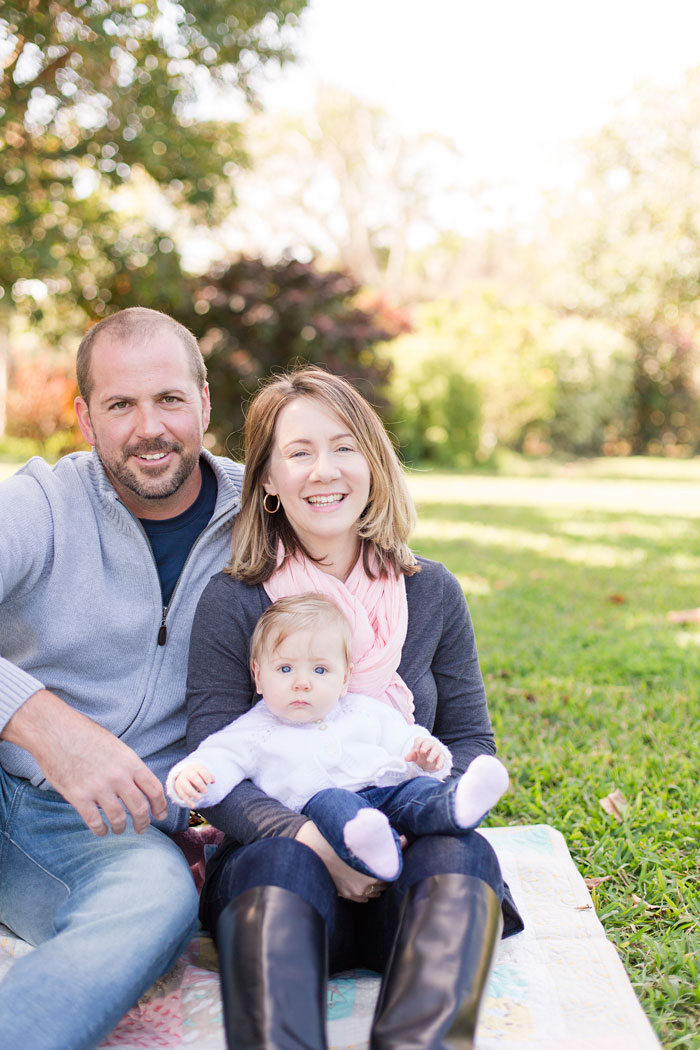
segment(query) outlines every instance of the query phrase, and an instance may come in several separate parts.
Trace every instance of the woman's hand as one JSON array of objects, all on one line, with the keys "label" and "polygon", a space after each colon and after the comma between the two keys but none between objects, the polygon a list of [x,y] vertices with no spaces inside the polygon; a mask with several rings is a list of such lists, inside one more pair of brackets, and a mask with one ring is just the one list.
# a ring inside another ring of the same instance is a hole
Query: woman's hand
[{"label": "woman's hand", "polygon": [[339,896],[360,903],[366,903],[370,898],[378,897],[385,887],[384,883],[352,868],[339,857],[312,821],[307,821],[296,834],[296,840],[312,849],[324,863],[337,889]]}]

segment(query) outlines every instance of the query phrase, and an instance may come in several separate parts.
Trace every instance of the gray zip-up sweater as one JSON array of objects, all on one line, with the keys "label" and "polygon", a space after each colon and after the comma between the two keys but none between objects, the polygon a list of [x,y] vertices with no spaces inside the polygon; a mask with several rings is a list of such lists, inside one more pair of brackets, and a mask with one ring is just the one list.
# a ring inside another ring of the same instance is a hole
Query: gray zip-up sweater
[{"label": "gray zip-up sweater", "polygon": [[[196,604],[209,578],[224,566],[229,556],[232,520],[239,508],[242,466],[202,451],[217,477],[217,500],[211,521],[193,546],[166,610],[162,606],[160,584],[155,561],[143,527],[119,499],[95,452],[79,452],[63,458],[53,468],[37,457],[0,485],[0,730],[26,699],[44,686],[130,745],[164,783],[170,765],[185,755],[185,683],[189,637]],[[0,763],[8,771],[47,788],[41,771],[27,750],[0,741]],[[164,826],[171,830],[187,823],[185,812],[172,807]],[[166,624],[166,643],[157,644],[162,622]]]}]

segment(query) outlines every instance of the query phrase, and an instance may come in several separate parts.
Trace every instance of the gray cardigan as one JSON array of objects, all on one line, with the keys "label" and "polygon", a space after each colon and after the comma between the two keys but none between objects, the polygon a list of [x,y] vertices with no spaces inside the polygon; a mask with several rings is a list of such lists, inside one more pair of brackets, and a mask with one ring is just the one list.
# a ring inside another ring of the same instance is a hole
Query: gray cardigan
[{"label": "gray cardigan", "polygon": [[[408,609],[408,631],[398,671],[414,694],[416,721],[449,746],[454,758],[453,776],[461,774],[475,755],[495,752],[494,738],[489,718],[472,625],[464,595],[458,582],[441,563],[420,559],[421,572],[406,578]],[[257,699],[248,666],[250,636],[259,617],[270,602],[262,586],[250,586],[221,572],[210,581],[200,599],[192,631],[187,688],[187,750],[194,750],[202,740],[248,710]],[[207,818],[238,844],[246,844],[262,837],[281,835],[293,837],[306,820],[265,795],[249,781],[242,782],[218,805],[205,810]]]},{"label": "gray cardigan", "polygon": [[[140,523],[120,501],[95,453],[80,452],[63,458],[53,468],[37,457],[0,486],[0,729],[30,695],[44,686],[129,744],[163,782],[171,765],[184,756],[186,663],[190,630],[197,601],[210,577],[224,566],[229,555],[232,521],[239,507],[242,466],[202,451],[217,477],[217,501],[211,521],[193,546],[167,608],[167,644],[157,645],[163,613],[159,579],[153,553]],[[7,771],[47,787],[38,765],[27,751],[7,742],[0,742],[0,763]],[[166,828],[186,825],[186,814],[172,806]]]}]

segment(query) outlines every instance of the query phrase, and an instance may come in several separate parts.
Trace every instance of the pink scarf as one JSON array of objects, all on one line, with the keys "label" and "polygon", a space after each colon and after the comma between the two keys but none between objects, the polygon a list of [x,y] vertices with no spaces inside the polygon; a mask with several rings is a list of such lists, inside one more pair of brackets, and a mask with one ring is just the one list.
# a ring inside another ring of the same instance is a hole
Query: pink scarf
[{"label": "pink scarf", "polygon": [[[397,579],[390,570],[389,575],[372,579],[366,574],[360,557],[344,582],[323,571],[315,564],[299,555],[286,559],[263,585],[272,602],[282,597],[312,592],[328,595],[347,617],[351,625],[353,638],[352,655],[353,668],[348,691],[370,695],[398,710],[409,724],[415,722],[413,695],[397,672],[407,631],[408,613],[404,575]],[[280,548],[279,560],[285,556]]]}]

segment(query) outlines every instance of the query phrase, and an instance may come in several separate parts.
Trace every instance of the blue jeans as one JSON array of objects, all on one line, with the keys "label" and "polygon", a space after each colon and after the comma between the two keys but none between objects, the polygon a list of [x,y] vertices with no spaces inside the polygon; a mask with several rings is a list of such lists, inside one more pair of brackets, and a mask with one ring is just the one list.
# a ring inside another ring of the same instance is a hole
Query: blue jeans
[{"label": "blue jeans", "polygon": [[271,885],[286,889],[305,899],[324,919],[329,935],[329,973],[360,967],[383,973],[397,928],[402,897],[410,887],[433,875],[447,873],[471,875],[484,881],[495,891],[501,903],[504,917],[504,937],[519,932],[524,925],[502,878],[497,858],[490,844],[477,831],[464,831],[454,836],[428,835],[418,838],[405,850],[403,871],[397,880],[389,884],[380,897],[361,904],[340,898],[325,865],[310,848],[289,838],[269,838],[241,847],[226,841],[209,863],[207,880],[202,891],[200,915],[216,939],[218,917],[230,902],[252,887]]},{"label": "blue jeans", "polygon": [[376,874],[354,855],[344,842],[343,826],[363,808],[375,808],[384,813],[391,823],[398,853],[401,857],[398,833],[413,836],[451,834],[461,834],[464,830],[456,821],[454,800],[456,781],[446,783],[427,776],[419,776],[392,786],[366,788],[356,792],[340,788],[331,788],[320,791],[309,800],[302,812],[313,821],[341,859],[355,869],[371,876]]},{"label": "blue jeans", "polygon": [[144,835],[137,835],[130,826],[122,835],[93,836],[73,807],[54,791],[43,791],[0,770],[0,920],[22,938],[38,948],[19,959],[0,983],[0,1046],[28,1050],[87,1050],[102,1041],[151,983],[174,964],[196,927],[197,897],[192,875],[182,852],[166,835],[151,826]]}]

